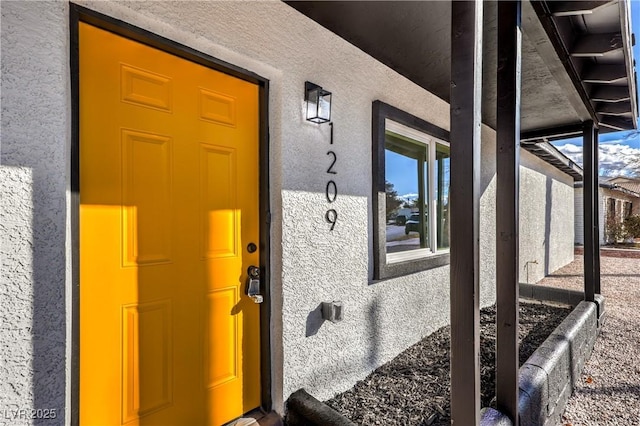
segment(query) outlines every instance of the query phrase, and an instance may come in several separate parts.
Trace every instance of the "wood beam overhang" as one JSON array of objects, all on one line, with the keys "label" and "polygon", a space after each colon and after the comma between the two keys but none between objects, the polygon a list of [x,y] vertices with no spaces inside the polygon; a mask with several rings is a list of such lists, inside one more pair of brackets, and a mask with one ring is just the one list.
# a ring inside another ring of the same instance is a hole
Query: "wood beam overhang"
[{"label": "wood beam overhang", "polygon": [[571,56],[576,57],[595,57],[604,56],[609,53],[622,49],[624,45],[623,44],[622,35],[619,33],[608,33],[606,34],[595,34],[585,35],[576,40],[571,51]]},{"label": "wood beam overhang", "polygon": [[543,139],[549,139],[549,140],[566,138],[580,136],[583,134],[583,128],[581,124],[575,124],[577,125],[562,126],[525,132],[521,133],[520,138],[521,142],[528,141],[533,141]]},{"label": "wood beam overhang", "polygon": [[519,346],[518,342],[519,312],[519,182],[520,132],[521,59],[522,51],[521,10],[521,0],[498,2],[498,14],[497,123],[497,149],[496,174],[497,178],[496,201],[496,258],[497,307],[496,324],[497,337],[496,350],[496,397],[498,409],[509,416],[514,426],[518,426],[518,396]]},{"label": "wood beam overhang", "polygon": [[586,83],[597,84],[611,84],[623,82],[627,79],[627,72],[624,64],[605,65],[594,65],[589,67],[582,75],[582,81]]},{"label": "wood beam overhang", "polygon": [[523,30],[525,38],[541,58],[551,74],[565,95],[572,108],[577,114],[581,122],[591,117],[591,111],[588,110],[589,104],[584,102],[588,98],[585,93],[581,93],[576,87],[575,81],[572,76],[567,70],[571,65],[566,58],[568,58],[568,51],[565,58],[558,55],[559,41],[559,37],[553,38],[549,36],[550,26],[554,23],[549,15],[544,19],[539,16],[544,6],[534,1],[527,1],[522,3],[523,19]]},{"label": "wood beam overhang", "polygon": [[600,127],[605,127],[614,131],[620,131],[627,130],[633,125],[632,120],[625,119],[618,117],[610,116],[606,116],[601,119],[599,123]]},{"label": "wood beam overhang", "polygon": [[571,56],[560,34],[559,28],[550,11],[550,2],[542,0],[531,0],[530,3],[537,15],[541,23],[559,58],[564,66],[565,70],[573,84],[592,120],[597,121],[598,119],[597,115],[584,86],[580,80],[579,74],[571,58]]},{"label": "wood beam overhang", "polygon": [[[628,130],[636,128],[635,120],[637,112],[635,89],[635,77],[632,62],[631,44],[633,40],[628,23],[628,6],[626,1],[619,0],[619,13],[615,14],[614,1],[560,1],[532,0],[531,3],[545,31],[591,118],[597,126],[605,129]],[[596,104],[603,102],[625,102],[628,108],[625,112],[622,107],[606,108]],[[608,33],[598,33],[598,28],[608,28]],[[623,118],[612,122],[609,118]],[[602,56],[607,63],[601,63]]]},{"label": "wood beam overhang", "polygon": [[451,222],[458,224],[450,229],[451,364],[451,412],[452,424],[470,426],[479,424],[480,417],[479,310],[479,225],[481,125],[483,2],[478,0],[471,2],[451,2],[451,82],[450,86],[451,208]]},{"label": "wood beam overhang", "polygon": [[598,8],[611,2],[612,1],[573,1],[569,2],[563,1],[565,2],[559,2],[551,5],[552,9],[552,14],[555,16],[574,16],[578,15],[591,14]]},{"label": "wood beam overhang", "polygon": [[583,170],[575,163],[560,152],[550,143],[544,140],[539,140],[536,142],[526,142],[521,140],[521,147],[523,148],[569,175],[576,181],[583,181]]},{"label": "wood beam overhang", "polygon": [[623,102],[609,103],[602,103],[598,105],[597,110],[598,114],[616,116],[628,116],[628,118],[631,118],[631,106],[629,102],[621,101]]},{"label": "wood beam overhang", "polygon": [[628,87],[622,86],[599,86],[601,85],[595,87],[592,91],[591,98],[594,102],[613,102],[630,101],[630,95]]},{"label": "wood beam overhang", "polygon": [[638,116],[637,79],[635,68],[636,63],[634,58],[633,47],[636,44],[635,35],[632,31],[631,22],[631,5],[629,1],[620,1],[618,2],[621,26],[621,33],[624,35],[628,45],[624,52],[624,61],[628,74],[627,87],[630,94],[630,100],[632,116],[630,129],[636,129]]}]

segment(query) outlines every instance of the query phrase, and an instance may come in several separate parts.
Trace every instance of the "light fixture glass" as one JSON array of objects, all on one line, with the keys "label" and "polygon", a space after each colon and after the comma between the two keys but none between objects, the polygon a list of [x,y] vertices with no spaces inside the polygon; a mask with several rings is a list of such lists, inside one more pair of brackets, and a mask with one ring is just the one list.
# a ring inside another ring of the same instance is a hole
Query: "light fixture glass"
[{"label": "light fixture glass", "polygon": [[329,122],[331,117],[331,92],[325,90],[321,87],[313,83],[307,81],[305,84],[305,99],[307,103],[307,113],[306,120],[316,123],[322,123]]}]

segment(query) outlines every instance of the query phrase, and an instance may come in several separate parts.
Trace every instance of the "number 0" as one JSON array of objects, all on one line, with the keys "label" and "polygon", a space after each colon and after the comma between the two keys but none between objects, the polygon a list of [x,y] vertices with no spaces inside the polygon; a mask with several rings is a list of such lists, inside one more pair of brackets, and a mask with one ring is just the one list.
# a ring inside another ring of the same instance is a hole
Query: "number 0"
[{"label": "number 0", "polygon": [[337,186],[335,182],[331,180],[327,183],[326,188],[326,197],[329,203],[333,203],[336,199],[338,194]]}]

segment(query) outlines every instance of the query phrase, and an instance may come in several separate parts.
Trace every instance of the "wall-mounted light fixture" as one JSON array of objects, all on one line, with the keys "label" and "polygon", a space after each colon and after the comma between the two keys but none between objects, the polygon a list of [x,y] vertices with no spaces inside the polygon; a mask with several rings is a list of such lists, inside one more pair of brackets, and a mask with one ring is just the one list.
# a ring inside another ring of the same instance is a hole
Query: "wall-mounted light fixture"
[{"label": "wall-mounted light fixture", "polygon": [[331,92],[325,90],[321,87],[313,83],[307,81],[305,84],[305,100],[307,103],[307,113],[306,120],[316,123],[325,123],[330,121],[331,115]]}]

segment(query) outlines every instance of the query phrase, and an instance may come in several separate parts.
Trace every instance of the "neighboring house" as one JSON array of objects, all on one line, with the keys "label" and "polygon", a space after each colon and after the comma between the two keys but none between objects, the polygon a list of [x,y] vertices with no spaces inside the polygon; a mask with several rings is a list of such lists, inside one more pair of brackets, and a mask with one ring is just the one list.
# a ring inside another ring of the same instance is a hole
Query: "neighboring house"
[{"label": "neighboring house", "polygon": [[[605,179],[606,182],[628,190],[638,194],[640,194],[640,178],[633,178],[621,176],[617,177],[613,177]],[[634,209],[635,212],[640,212],[640,206],[636,206],[639,210]],[[637,215],[638,213],[632,213]]]},{"label": "neighboring house", "polygon": [[[448,230],[467,225],[450,221],[449,192],[476,183],[480,237],[468,236],[469,246],[477,248],[480,306],[493,305],[496,297],[496,231],[496,147],[495,74],[487,71],[479,171],[465,182],[453,181],[450,172],[450,4],[443,2],[292,2],[136,2],[78,1],[78,5],[65,2],[2,2],[2,209],[0,219],[2,242],[0,409],[47,410],[57,424],[222,424],[258,407],[283,413],[288,396],[302,387],[321,400],[345,390],[425,336],[450,323],[451,272]],[[548,37],[546,19],[575,27],[572,1],[523,3],[522,132],[519,173],[519,275],[533,282],[573,260],[573,184],[582,174],[543,139],[560,131],[579,132],[594,119],[602,130],[634,128],[637,115],[627,2],[616,2],[586,17],[618,34],[611,58],[617,78],[613,92],[603,81],[591,97],[563,64],[580,60],[598,71],[588,51],[563,56],[551,41],[572,34],[570,29]],[[384,182],[399,169],[417,188],[421,232],[407,235],[413,240],[399,248],[387,236]],[[307,121],[307,108],[323,91],[309,90],[308,80],[331,92],[331,125]],[[486,69],[496,69],[495,3],[486,2]],[[336,323],[323,320],[322,304],[336,301],[343,308]],[[620,101],[613,115],[598,101],[612,97]],[[541,6],[567,9],[555,17],[535,9]],[[395,164],[384,155],[401,157]]]},{"label": "neighboring house", "polygon": [[[640,193],[633,190],[640,187],[637,180],[628,178],[601,178],[599,185],[599,200],[598,204],[599,208],[599,215],[600,245],[608,243],[606,232],[606,224],[611,220],[621,224],[627,216],[640,214]],[[575,182],[574,198],[575,220],[574,226],[575,244],[584,244],[584,231],[583,186],[582,182]]]}]

